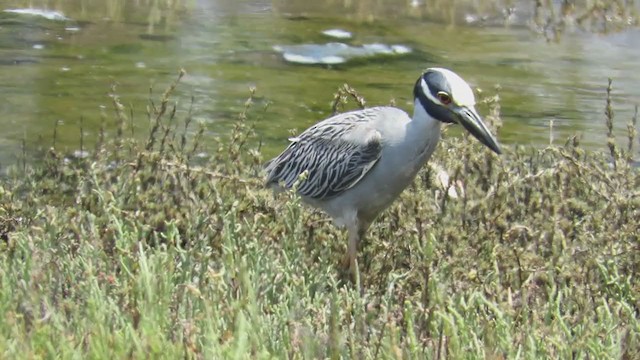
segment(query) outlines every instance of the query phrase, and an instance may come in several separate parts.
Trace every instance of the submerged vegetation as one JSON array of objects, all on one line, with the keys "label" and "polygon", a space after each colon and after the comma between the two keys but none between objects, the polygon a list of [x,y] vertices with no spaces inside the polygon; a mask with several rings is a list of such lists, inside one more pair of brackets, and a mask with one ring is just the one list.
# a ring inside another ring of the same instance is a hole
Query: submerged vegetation
[{"label": "submerged vegetation", "polygon": [[577,30],[596,33],[607,33],[616,32],[635,27],[640,23],[638,15],[640,8],[633,0],[604,0],[600,1],[562,0],[555,1],[543,0],[461,0],[454,2],[442,0],[389,1],[383,2],[372,0],[359,0],[337,3],[333,1],[317,1],[312,4],[303,0],[275,0],[273,5],[276,10],[284,14],[291,13],[324,13],[331,10],[336,14],[345,14],[358,20],[371,22],[392,17],[408,17],[442,22],[450,25],[465,24],[484,26],[504,26],[527,27],[551,40],[558,41],[563,33]]},{"label": "submerged vegetation", "polygon": [[[52,147],[41,164],[13,169],[0,185],[0,348],[1,358],[70,357],[95,358],[432,358],[609,358],[632,359],[640,357],[640,282],[637,271],[640,267],[640,173],[630,165],[636,141],[635,122],[629,122],[629,144],[618,145],[612,131],[613,115],[610,101],[605,102],[610,154],[584,151],[575,137],[562,146],[505,148],[505,156],[496,157],[469,139],[446,136],[431,162],[396,203],[374,224],[361,254],[361,286],[341,281],[337,271],[346,243],[342,233],[329,224],[326,216],[303,207],[293,193],[275,197],[263,187],[260,175],[262,159],[252,126],[251,98],[241,112],[232,134],[206,159],[199,154],[206,132],[193,129],[190,111],[182,117],[170,99],[175,83],[158,102],[149,104],[150,133],[143,143],[128,138],[126,128],[132,122],[117,96],[112,95],[119,131],[110,139],[99,140],[90,155],[69,159]],[[500,123],[498,98],[488,98],[481,109],[495,125]],[[336,97],[335,109],[348,93],[358,95],[347,86]],[[447,169],[448,182],[436,168]]]}]

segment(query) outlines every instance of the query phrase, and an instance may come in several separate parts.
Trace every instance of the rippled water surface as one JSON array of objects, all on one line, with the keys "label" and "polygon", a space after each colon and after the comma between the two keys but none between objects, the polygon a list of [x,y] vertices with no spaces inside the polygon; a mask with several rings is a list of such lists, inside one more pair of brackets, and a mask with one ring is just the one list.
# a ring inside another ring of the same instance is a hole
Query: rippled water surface
[{"label": "rippled water surface", "polygon": [[[3,99],[1,109],[0,158],[5,163],[13,160],[24,138],[28,146],[49,145],[56,122],[58,145],[70,152],[79,149],[80,122],[88,144],[95,138],[102,121],[112,127],[112,105],[108,93],[115,82],[119,96],[135,115],[137,134],[142,137],[147,126],[144,114],[150,86],[159,94],[182,67],[188,72],[178,92],[181,109],[187,109],[193,96],[195,117],[207,124],[210,143],[215,135],[225,133],[242,108],[250,87],[258,87],[253,119],[257,120],[256,128],[269,155],[285,144],[289,128],[301,130],[329,114],[334,91],[345,82],[359,90],[371,106],[395,101],[397,105],[411,112],[412,86],[420,71],[431,66],[450,67],[490,95],[499,83],[504,125],[498,137],[504,143],[549,144],[549,121],[554,120],[553,137],[559,142],[576,133],[582,134],[584,143],[593,148],[604,148],[604,113],[607,78],[612,77],[616,123],[621,140],[640,100],[640,31],[636,28],[608,34],[596,34],[569,27],[557,43],[531,30],[529,2],[520,3],[506,21],[494,8],[463,7],[450,11],[423,1],[247,1],[220,0],[166,1],[0,1],[0,14],[0,91]],[[366,44],[400,45],[412,51],[355,58],[330,65],[301,65],[285,61],[279,48],[308,44],[323,44],[340,41],[357,49]],[[344,30],[351,38],[334,39],[321,32],[332,29]],[[45,14],[12,11],[32,8]]]}]

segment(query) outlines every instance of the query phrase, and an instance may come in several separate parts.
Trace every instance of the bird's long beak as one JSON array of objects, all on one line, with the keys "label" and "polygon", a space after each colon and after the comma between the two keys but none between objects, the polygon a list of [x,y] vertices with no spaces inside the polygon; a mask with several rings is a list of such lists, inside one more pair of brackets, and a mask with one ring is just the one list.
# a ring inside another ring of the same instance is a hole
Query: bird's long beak
[{"label": "bird's long beak", "polygon": [[459,125],[460,124],[476,138],[482,143],[498,154],[501,154],[501,150],[496,139],[487,128],[480,116],[473,107],[462,106],[454,110],[457,115]]}]

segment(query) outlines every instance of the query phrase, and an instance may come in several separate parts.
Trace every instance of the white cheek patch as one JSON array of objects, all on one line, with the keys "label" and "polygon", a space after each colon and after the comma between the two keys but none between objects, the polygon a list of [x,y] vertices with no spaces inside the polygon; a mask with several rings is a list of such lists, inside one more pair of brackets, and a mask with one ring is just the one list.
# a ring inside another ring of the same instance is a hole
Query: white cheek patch
[{"label": "white cheek patch", "polygon": [[433,96],[428,86],[424,80],[425,79],[421,79],[421,85],[423,94],[432,102],[436,104],[440,104],[444,105],[440,100]]},{"label": "white cheek patch", "polygon": [[475,105],[475,97],[473,92],[470,86],[460,76],[453,72],[447,69],[441,68],[437,68],[444,76],[449,84],[451,91],[451,95],[453,102],[459,106],[463,106],[470,107]]}]

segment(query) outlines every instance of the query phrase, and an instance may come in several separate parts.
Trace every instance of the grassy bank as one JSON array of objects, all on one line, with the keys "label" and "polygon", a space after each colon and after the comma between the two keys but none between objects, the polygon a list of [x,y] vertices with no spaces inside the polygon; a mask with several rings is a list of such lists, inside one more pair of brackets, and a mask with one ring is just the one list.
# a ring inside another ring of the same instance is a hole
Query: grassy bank
[{"label": "grassy bank", "polygon": [[[175,116],[169,90],[163,99],[150,107],[150,135],[145,143],[127,139],[128,116],[114,96],[115,118],[123,127],[113,139],[101,141],[89,157],[68,159],[52,148],[41,164],[13,170],[0,186],[0,352],[2,358],[326,358],[528,358],[610,358],[631,359],[640,358],[640,282],[637,272],[640,267],[640,174],[627,164],[634,147],[610,142],[610,154],[585,152],[576,141],[543,149],[509,147],[499,159],[471,140],[446,136],[431,162],[448,171],[457,193],[445,188],[436,169],[427,166],[409,190],[377,221],[361,254],[363,291],[339,279],[337,267],[347,241],[323,215],[303,207],[292,193],[276,197],[262,187],[259,171],[262,160],[251,128],[252,112],[249,101],[232,134],[218,143],[219,149],[206,158],[197,157],[204,134],[188,117]],[[480,110],[498,120],[498,104],[491,102]]]}]

